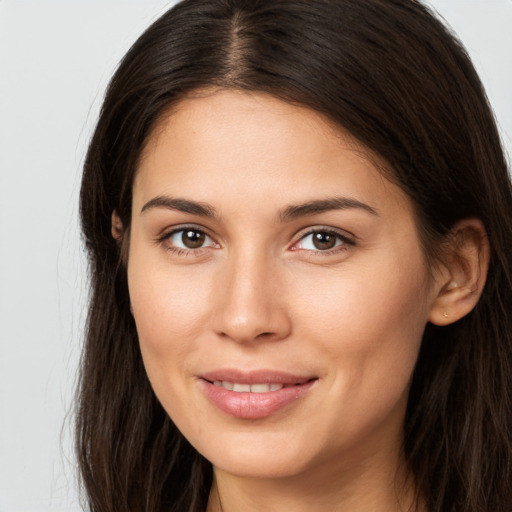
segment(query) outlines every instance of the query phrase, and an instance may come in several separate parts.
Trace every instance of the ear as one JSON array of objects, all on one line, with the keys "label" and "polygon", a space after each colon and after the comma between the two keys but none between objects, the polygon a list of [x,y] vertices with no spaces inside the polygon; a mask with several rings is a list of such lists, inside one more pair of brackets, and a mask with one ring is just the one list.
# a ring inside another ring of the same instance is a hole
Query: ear
[{"label": "ear", "polygon": [[431,323],[441,326],[448,325],[460,319],[469,313],[476,305],[484,288],[489,264],[490,252],[488,238],[482,222],[478,219],[466,219],[456,224],[448,236],[446,244],[447,248],[444,252],[442,261],[435,277],[435,291],[436,295],[430,310],[428,319]]},{"label": "ear", "polygon": [[117,242],[121,242],[123,236],[124,230],[123,224],[116,210],[113,210],[111,218],[111,232],[112,236]]}]

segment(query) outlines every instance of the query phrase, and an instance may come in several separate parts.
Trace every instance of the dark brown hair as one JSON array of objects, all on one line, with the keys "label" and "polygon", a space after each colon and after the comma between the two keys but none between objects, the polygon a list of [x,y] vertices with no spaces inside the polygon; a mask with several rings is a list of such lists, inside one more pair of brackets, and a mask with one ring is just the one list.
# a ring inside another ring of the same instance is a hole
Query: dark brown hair
[{"label": "dark brown hair", "polygon": [[140,354],[134,321],[130,314],[126,272],[119,247],[111,235],[111,214],[116,210],[129,234],[133,178],[143,146],[160,115],[194,89],[214,86],[263,92],[324,114],[385,160],[393,174],[392,179],[408,193],[415,205],[426,253],[435,260],[438,244],[458,220],[471,217],[482,219],[489,237],[491,257],[487,282],[479,303],[470,314],[447,328],[427,325],[412,384],[405,424],[405,455],[417,487],[430,512],[509,512],[512,508],[512,261],[512,191],[493,115],[476,72],[461,45],[424,5],[415,0],[184,0],[167,12],[138,39],[121,63],[110,84],[84,166],[80,205],[83,234],[90,264],[91,294],[77,404],[77,452],[89,510],[96,512],[165,512],[205,511],[212,475],[211,465],[189,445],[160,406],[147,379]]}]

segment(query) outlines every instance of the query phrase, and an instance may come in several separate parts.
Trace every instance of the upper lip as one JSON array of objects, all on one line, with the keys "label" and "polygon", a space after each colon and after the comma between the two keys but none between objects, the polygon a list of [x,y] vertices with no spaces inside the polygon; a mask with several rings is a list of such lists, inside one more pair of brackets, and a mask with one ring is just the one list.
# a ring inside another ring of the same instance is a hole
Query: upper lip
[{"label": "upper lip", "polygon": [[291,373],[267,369],[262,369],[247,371],[243,371],[236,369],[219,369],[197,375],[200,378],[211,382],[222,381],[244,384],[271,384],[273,383],[287,385],[294,385],[301,384],[317,378],[313,375],[295,375]]}]

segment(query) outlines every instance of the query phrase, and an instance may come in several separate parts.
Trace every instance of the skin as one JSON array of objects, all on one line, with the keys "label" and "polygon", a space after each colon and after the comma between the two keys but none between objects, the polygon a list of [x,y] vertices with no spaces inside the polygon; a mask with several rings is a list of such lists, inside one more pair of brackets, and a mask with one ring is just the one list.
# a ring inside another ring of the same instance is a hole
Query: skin
[{"label": "skin", "polygon": [[[375,168],[376,157],[317,113],[262,94],[220,90],[188,97],[161,120],[144,150],[133,188],[133,205],[128,264],[129,289],[142,355],[149,379],[164,408],[194,447],[213,463],[215,476],[208,511],[310,511],[340,510],[381,512],[408,509],[413,493],[400,449],[408,389],[427,320],[449,323],[444,317],[448,297],[455,296],[453,276],[443,265],[431,272],[425,262],[409,197]],[[203,391],[197,375],[220,368],[269,369],[317,378],[306,395],[267,417],[256,420],[231,417],[211,403]],[[291,205],[348,197],[349,207],[297,212],[284,218]],[[169,198],[198,202],[215,211],[215,217],[178,209],[169,203]],[[185,248],[179,229],[184,227],[207,234],[199,248]],[[336,244],[331,250],[315,247],[310,232],[330,232]]]}]

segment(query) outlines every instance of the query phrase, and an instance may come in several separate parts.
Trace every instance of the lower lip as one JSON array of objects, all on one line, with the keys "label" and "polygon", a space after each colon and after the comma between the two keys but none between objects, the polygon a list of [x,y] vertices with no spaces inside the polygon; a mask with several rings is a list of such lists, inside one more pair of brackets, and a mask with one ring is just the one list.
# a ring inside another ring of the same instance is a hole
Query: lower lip
[{"label": "lower lip", "polygon": [[316,380],[312,380],[299,385],[284,387],[279,390],[265,393],[239,392],[231,391],[205,380],[201,378],[200,382],[206,395],[210,401],[225,413],[234,417],[246,419],[261,419],[276,413],[305,395],[313,386]]}]

